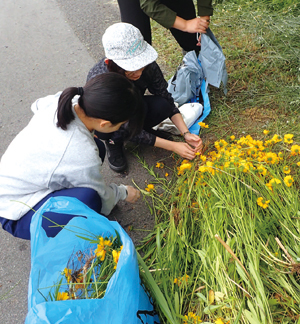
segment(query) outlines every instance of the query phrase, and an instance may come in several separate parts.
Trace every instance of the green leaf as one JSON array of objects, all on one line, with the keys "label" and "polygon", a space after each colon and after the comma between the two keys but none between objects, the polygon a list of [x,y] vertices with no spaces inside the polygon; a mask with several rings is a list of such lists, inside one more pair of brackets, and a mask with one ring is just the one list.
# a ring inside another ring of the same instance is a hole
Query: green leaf
[{"label": "green leaf", "polygon": [[174,298],[175,304],[175,310],[176,314],[179,314],[180,313],[179,306],[179,296],[177,291],[176,290]]},{"label": "green leaf", "polygon": [[176,318],[176,315],[172,313],[165,298],[160,289],[153,278],[149,270],[139,253],[137,251],[137,255],[138,261],[144,272],[144,277],[152,293],[152,297],[154,298],[161,310],[164,315],[167,319],[169,324],[179,324]]}]

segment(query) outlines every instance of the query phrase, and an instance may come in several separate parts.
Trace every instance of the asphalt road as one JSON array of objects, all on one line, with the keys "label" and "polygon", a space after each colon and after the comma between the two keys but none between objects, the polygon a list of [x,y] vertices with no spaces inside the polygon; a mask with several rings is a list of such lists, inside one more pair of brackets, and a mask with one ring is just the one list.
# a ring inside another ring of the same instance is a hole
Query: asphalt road
[{"label": "asphalt road", "polygon": [[[101,38],[104,31],[110,24],[120,21],[117,1],[95,0],[0,0],[0,7],[0,157],[18,132],[27,124],[31,117],[30,105],[38,98],[54,93],[70,86],[81,86],[85,84],[86,75],[89,70],[104,54],[101,44]],[[15,238],[0,228],[0,324],[23,324],[27,313],[27,297],[28,281],[30,270],[30,242]],[[122,201],[113,211],[110,218],[118,221],[126,229],[131,225],[134,230],[129,233],[136,245],[146,234],[145,229],[153,228],[154,220],[142,198],[135,206]],[[105,162],[103,172],[107,182],[131,184],[133,179],[141,187],[145,187],[145,180],[149,179],[148,173],[141,165],[131,151],[133,147],[128,145],[127,152],[129,163],[128,173],[124,175],[119,175],[111,171]],[[149,165],[153,165],[158,160],[167,158],[167,164],[169,154],[158,149],[146,147],[139,147],[139,155],[144,157]]]}]

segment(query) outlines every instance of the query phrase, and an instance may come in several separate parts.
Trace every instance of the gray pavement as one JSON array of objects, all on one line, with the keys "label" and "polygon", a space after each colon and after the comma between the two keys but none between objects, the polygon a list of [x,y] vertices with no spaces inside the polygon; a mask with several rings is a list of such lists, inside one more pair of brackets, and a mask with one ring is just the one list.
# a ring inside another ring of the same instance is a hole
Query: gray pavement
[{"label": "gray pavement", "polygon": [[[38,98],[55,93],[69,86],[81,86],[85,84],[85,79],[88,71],[104,54],[101,45],[101,38],[104,31],[110,24],[119,21],[119,13],[116,1],[94,0],[0,0],[0,157],[18,132],[27,124],[31,117],[30,105]],[[0,324],[19,324],[24,323],[27,311],[27,290],[30,267],[30,242],[15,238],[0,229]],[[140,200],[137,204],[133,205],[122,202],[115,208],[110,218],[118,221],[126,230],[130,224],[135,229],[148,229],[153,226],[154,221],[144,201]],[[132,146],[128,146],[127,150],[129,162],[129,172],[123,175],[119,175],[111,171],[105,163],[103,172],[107,182],[130,184],[132,179],[143,188],[148,175],[131,152]],[[139,148],[139,153],[151,166],[160,159],[168,158],[168,153],[152,148]],[[145,231],[134,230],[129,233],[136,245],[145,235]]]}]

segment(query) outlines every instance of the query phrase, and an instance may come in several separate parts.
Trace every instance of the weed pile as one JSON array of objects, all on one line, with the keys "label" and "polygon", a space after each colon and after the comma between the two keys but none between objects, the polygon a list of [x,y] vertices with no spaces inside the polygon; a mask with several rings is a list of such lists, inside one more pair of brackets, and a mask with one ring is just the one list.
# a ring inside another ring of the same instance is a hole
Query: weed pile
[{"label": "weed pile", "polygon": [[[249,135],[237,139],[233,136],[215,142],[215,149],[198,156],[194,162],[180,161],[172,181],[160,176],[152,168],[148,171],[154,176],[154,180],[143,193],[152,198],[157,225],[154,230],[145,240],[141,248],[144,256],[144,260],[165,297],[172,315],[171,322],[182,323],[294,323],[299,319],[300,307],[300,200],[298,196],[300,179],[300,147],[294,140],[293,134],[271,135],[265,130],[261,139],[254,139]],[[166,323],[170,323],[170,318],[166,318]]]},{"label": "weed pile", "polygon": [[79,250],[71,254],[66,267],[61,272],[58,276],[57,282],[52,287],[40,287],[39,291],[46,301],[53,301],[83,299],[100,299],[104,297],[108,283],[115,272],[123,246],[118,233],[116,231],[116,236],[106,237],[100,236],[92,238],[80,236],[78,237],[89,242],[90,248],[85,251]]},{"label": "weed pile", "polygon": [[[201,125],[201,130],[206,149],[193,162],[177,159],[177,170],[167,169],[161,162],[150,168],[141,160],[153,178],[143,192],[149,205],[150,211],[156,216],[156,226],[139,248],[144,261],[141,273],[151,289],[158,306],[162,323],[214,323],[218,324],[237,323],[254,324],[287,323],[300,323],[300,201],[299,197],[300,163],[299,129],[300,89],[300,4],[292,0],[234,1],[216,0],[211,28],[221,45],[226,58],[226,65],[229,76],[227,96],[218,89],[211,88],[210,97],[212,111],[206,121],[210,125]],[[167,51],[156,46],[163,59],[174,50],[170,40]],[[159,28],[154,24],[154,33],[159,39]]]}]

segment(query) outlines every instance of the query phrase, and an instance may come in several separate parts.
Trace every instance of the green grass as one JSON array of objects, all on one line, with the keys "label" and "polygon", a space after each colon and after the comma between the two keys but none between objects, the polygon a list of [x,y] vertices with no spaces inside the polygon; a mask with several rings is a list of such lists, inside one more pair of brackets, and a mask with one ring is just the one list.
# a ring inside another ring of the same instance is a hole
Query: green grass
[{"label": "green grass", "polygon": [[[220,2],[215,5],[214,15],[212,19],[211,28],[222,47],[226,58],[226,66],[229,77],[228,84],[228,93],[226,97],[222,90],[210,87],[210,98],[212,111],[206,122],[210,124],[210,129],[204,133],[204,139],[208,142],[216,140],[219,135],[223,137],[230,133],[238,136],[248,133],[253,135],[260,134],[262,129],[269,129],[275,132],[282,133],[291,132],[298,136],[300,131],[299,124],[300,96],[300,5],[293,1],[248,1]],[[168,30],[153,22],[153,45],[159,53],[158,63],[163,69],[166,79],[171,77],[182,60],[181,49]]]}]

